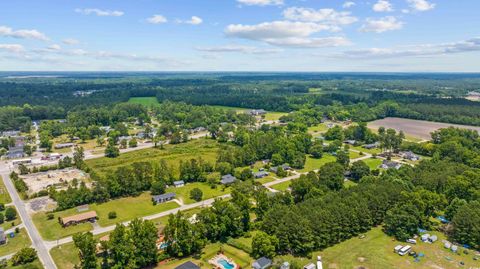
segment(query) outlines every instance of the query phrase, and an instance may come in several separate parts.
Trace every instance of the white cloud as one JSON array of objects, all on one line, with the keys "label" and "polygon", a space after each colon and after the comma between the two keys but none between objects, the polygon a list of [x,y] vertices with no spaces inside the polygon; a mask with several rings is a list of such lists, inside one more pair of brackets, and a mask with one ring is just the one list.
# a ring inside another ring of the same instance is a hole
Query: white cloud
[{"label": "white cloud", "polygon": [[257,6],[261,6],[278,5],[283,5],[285,1],[281,0],[237,0],[238,3],[251,6],[255,5]]},{"label": "white cloud", "polygon": [[182,21],[183,20],[178,20],[175,22],[180,23],[195,25],[198,25],[202,23],[203,23],[203,19],[197,16],[192,16],[190,20]]},{"label": "white cloud", "polygon": [[342,6],[344,8],[350,8],[356,5],[355,2],[351,1],[349,1],[345,2]]},{"label": "white cloud", "polygon": [[48,45],[47,49],[52,50],[53,50],[57,51],[62,49],[60,45],[56,44],[54,44],[49,46]]},{"label": "white cloud", "polygon": [[4,50],[15,53],[19,53],[24,51],[24,47],[22,45],[18,44],[0,44],[0,50]]},{"label": "white cloud", "polygon": [[310,22],[275,21],[271,22],[267,22],[255,25],[245,25],[239,24],[227,26],[225,32],[227,36],[265,42],[270,45],[296,47],[326,47],[348,45],[348,40],[342,37],[335,37],[317,38],[311,37],[311,35],[322,31],[329,31],[336,30],[336,27],[327,25]]},{"label": "white cloud", "polygon": [[376,12],[389,12],[393,11],[393,5],[387,0],[378,0],[373,6],[373,10]]},{"label": "white cloud", "polygon": [[392,16],[386,16],[388,17],[378,18],[380,19],[367,18],[365,24],[364,23],[360,29],[360,31],[365,32],[369,32],[382,33],[387,31],[398,30],[402,28],[403,27],[403,23]]},{"label": "white cloud", "polygon": [[297,7],[291,7],[284,10],[283,15],[286,19],[298,21],[311,22],[320,22],[329,24],[334,25],[347,25],[356,22],[358,18],[351,16],[351,12],[338,12],[333,9],[319,9],[317,10],[309,8]]},{"label": "white cloud", "polygon": [[393,48],[372,48],[346,51],[336,56],[338,57],[354,59],[372,59],[385,58],[408,57],[428,57],[460,53],[475,52],[480,51],[480,37],[476,37],[467,40],[449,43],[416,45]]},{"label": "white cloud", "polygon": [[76,45],[80,43],[78,40],[71,38],[67,38],[69,39],[64,39],[62,42],[67,45]]},{"label": "white cloud", "polygon": [[99,16],[112,16],[117,17],[125,15],[123,11],[113,10],[104,10],[96,8],[90,8],[82,9],[79,8],[75,9],[75,12],[85,15],[89,15],[93,14]]},{"label": "white cloud", "polygon": [[152,24],[159,24],[166,23],[168,21],[167,18],[162,15],[155,14],[155,15],[151,16],[153,17],[147,18],[147,22],[151,23]]},{"label": "white cloud", "polygon": [[250,46],[239,45],[231,44],[233,45],[228,45],[212,47],[200,47],[196,48],[197,50],[205,52],[216,53],[234,53],[255,54],[272,54],[282,52],[283,50],[276,48],[261,48]]},{"label": "white cloud", "polygon": [[45,41],[49,40],[47,36],[44,34],[36,30],[32,29],[27,29],[13,30],[12,28],[5,26],[0,26],[0,36],[13,37],[13,38],[30,39],[35,39]]},{"label": "white cloud", "polygon": [[411,8],[417,11],[427,11],[432,9],[435,8],[436,5],[433,3],[431,3],[426,0],[407,0],[407,1],[410,5]]}]

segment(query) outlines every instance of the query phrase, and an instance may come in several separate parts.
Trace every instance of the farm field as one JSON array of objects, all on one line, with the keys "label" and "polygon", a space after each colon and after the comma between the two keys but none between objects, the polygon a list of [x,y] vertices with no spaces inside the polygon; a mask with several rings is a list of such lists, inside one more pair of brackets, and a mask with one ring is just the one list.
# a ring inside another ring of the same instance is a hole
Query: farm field
[{"label": "farm field", "polygon": [[118,158],[109,158],[105,157],[87,160],[85,161],[87,165],[97,173],[104,174],[109,171],[113,171],[119,167],[129,165],[135,162],[157,162],[163,159],[173,168],[174,174],[178,176],[179,172],[179,164],[180,160],[188,160],[201,157],[205,161],[211,162],[215,161],[218,149],[218,145],[216,141],[204,138],[200,139],[195,139],[185,143],[173,145],[165,145],[164,149],[155,148],[151,148],[133,151],[121,154]]},{"label": "farm field", "polygon": [[14,253],[25,247],[30,247],[31,243],[30,239],[25,229],[23,227],[18,234],[16,233],[14,238],[7,237],[7,243],[3,245],[0,245],[0,256],[3,256]]},{"label": "farm field", "polygon": [[374,121],[368,123],[368,127],[376,130],[377,129],[382,126],[386,128],[390,128],[394,129],[398,131],[402,130],[406,135],[407,140],[411,137],[427,140],[431,138],[430,133],[436,130],[443,128],[447,128],[451,126],[459,128],[462,128],[479,131],[480,133],[480,127],[465,125],[461,125],[445,123],[416,120],[391,117],[383,119]]},{"label": "farm field", "polygon": [[[439,240],[432,244],[420,242],[412,246],[414,251],[423,253],[425,257],[421,258],[420,262],[414,262],[414,258],[410,256],[400,256],[392,251],[396,245],[406,245],[405,243],[394,240],[382,232],[381,227],[377,227],[366,233],[364,238],[355,237],[319,252],[312,253],[312,257],[321,256],[324,262],[324,268],[397,268],[401,269],[414,268],[475,268],[480,266],[480,261],[474,261],[472,253],[468,255],[462,254],[455,254],[444,248],[441,240],[446,238],[443,234],[436,232],[428,232],[438,236]],[[282,256],[286,260],[293,261],[302,266],[314,260],[310,260],[305,258],[294,258],[290,256]],[[465,266],[459,264],[460,260],[464,262]]]},{"label": "farm field", "polygon": [[307,155],[306,160],[304,167],[305,168],[298,170],[301,172],[307,172],[312,171],[318,169],[326,163],[335,161],[337,159],[333,156],[328,154],[324,154],[322,157],[322,158],[317,159]]},{"label": "farm field", "polygon": [[204,200],[223,195],[230,193],[230,188],[225,188],[221,185],[217,185],[216,188],[211,188],[207,183],[201,182],[196,182],[192,183],[188,183],[184,185],[186,186],[180,187],[170,187],[166,189],[166,193],[172,192],[176,193],[177,197],[176,198],[183,201],[183,203],[188,204],[195,203],[196,201],[190,198],[190,191],[195,188],[199,188],[203,193],[202,201]]},{"label": "farm field", "polygon": [[159,104],[157,98],[155,97],[131,97],[128,101],[129,103],[142,104],[140,105],[151,106],[157,105]]}]

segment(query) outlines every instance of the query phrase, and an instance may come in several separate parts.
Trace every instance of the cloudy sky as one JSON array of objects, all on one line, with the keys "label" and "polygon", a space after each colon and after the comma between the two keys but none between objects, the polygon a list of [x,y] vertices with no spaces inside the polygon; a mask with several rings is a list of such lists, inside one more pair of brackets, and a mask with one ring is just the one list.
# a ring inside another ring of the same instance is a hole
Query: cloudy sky
[{"label": "cloudy sky", "polygon": [[346,71],[437,72],[480,72],[480,0],[353,0],[349,1],[325,0],[70,0],[16,0],[12,1],[0,1],[0,70],[65,71],[109,71]]}]

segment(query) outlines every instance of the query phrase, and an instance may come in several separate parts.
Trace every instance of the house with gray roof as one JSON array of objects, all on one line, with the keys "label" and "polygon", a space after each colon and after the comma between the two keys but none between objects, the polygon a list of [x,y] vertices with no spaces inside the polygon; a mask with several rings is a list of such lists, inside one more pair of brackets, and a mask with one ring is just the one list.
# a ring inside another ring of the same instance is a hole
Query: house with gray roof
[{"label": "house with gray roof", "polygon": [[269,268],[272,264],[272,260],[265,257],[262,257],[252,263],[252,268],[257,269],[264,269]]},{"label": "house with gray roof", "polygon": [[22,146],[17,146],[15,147],[10,147],[8,152],[7,154],[7,158],[10,159],[23,158],[25,156],[24,151],[24,147]]},{"label": "house with gray roof", "polygon": [[400,163],[392,161],[384,160],[382,164],[381,163],[380,168],[385,169],[398,169],[403,165]]},{"label": "house with gray roof", "polygon": [[152,200],[157,204],[162,203],[173,200],[175,198],[176,194],[174,193],[167,193],[163,194],[157,195],[152,196]]},{"label": "house with gray roof", "polygon": [[237,180],[236,177],[235,177],[230,174],[229,174],[222,176],[222,177],[220,181],[220,183],[224,185],[228,185],[233,183]]},{"label": "house with gray roof", "polygon": [[200,267],[192,262],[190,261],[188,261],[174,268],[177,269],[200,269]]},{"label": "house with gray roof", "polygon": [[183,187],[185,184],[186,183],[182,180],[178,180],[180,181],[174,181],[173,184],[175,187]]},{"label": "house with gray roof", "polygon": [[254,177],[257,178],[263,178],[269,175],[270,174],[266,171],[261,171],[254,173]]}]

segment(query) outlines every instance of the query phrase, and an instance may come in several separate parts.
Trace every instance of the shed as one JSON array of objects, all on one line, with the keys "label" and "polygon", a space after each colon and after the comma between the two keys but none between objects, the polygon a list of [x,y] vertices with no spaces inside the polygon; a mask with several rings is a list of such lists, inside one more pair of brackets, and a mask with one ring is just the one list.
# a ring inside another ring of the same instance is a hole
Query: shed
[{"label": "shed", "polygon": [[445,242],[444,245],[445,248],[450,249],[452,245],[450,242]]},{"label": "shed", "polygon": [[53,147],[55,147],[55,149],[60,149],[72,147],[74,146],[74,143],[60,143],[62,144],[57,144]]},{"label": "shed", "polygon": [[400,249],[404,248],[403,247],[402,245],[397,245],[396,247],[395,245],[394,252],[397,253],[401,250]]},{"label": "shed", "polygon": [[222,176],[222,177],[220,181],[220,183],[226,185],[234,183],[237,180],[236,177],[235,177],[230,174],[229,174]]},{"label": "shed", "polygon": [[156,203],[163,203],[171,200],[175,198],[176,194],[174,193],[164,193],[166,194],[156,195],[152,196],[152,200]]},{"label": "shed", "polygon": [[253,262],[252,267],[252,268],[257,269],[264,269],[269,268],[272,264],[272,260],[269,259],[265,257],[262,257],[257,260]]},{"label": "shed", "polygon": [[173,184],[175,187],[183,187],[185,184],[186,183],[182,180],[178,180],[180,181],[174,181]]},{"label": "shed", "polygon": [[188,261],[174,268],[177,269],[200,269],[200,267],[192,262],[190,261]]}]

